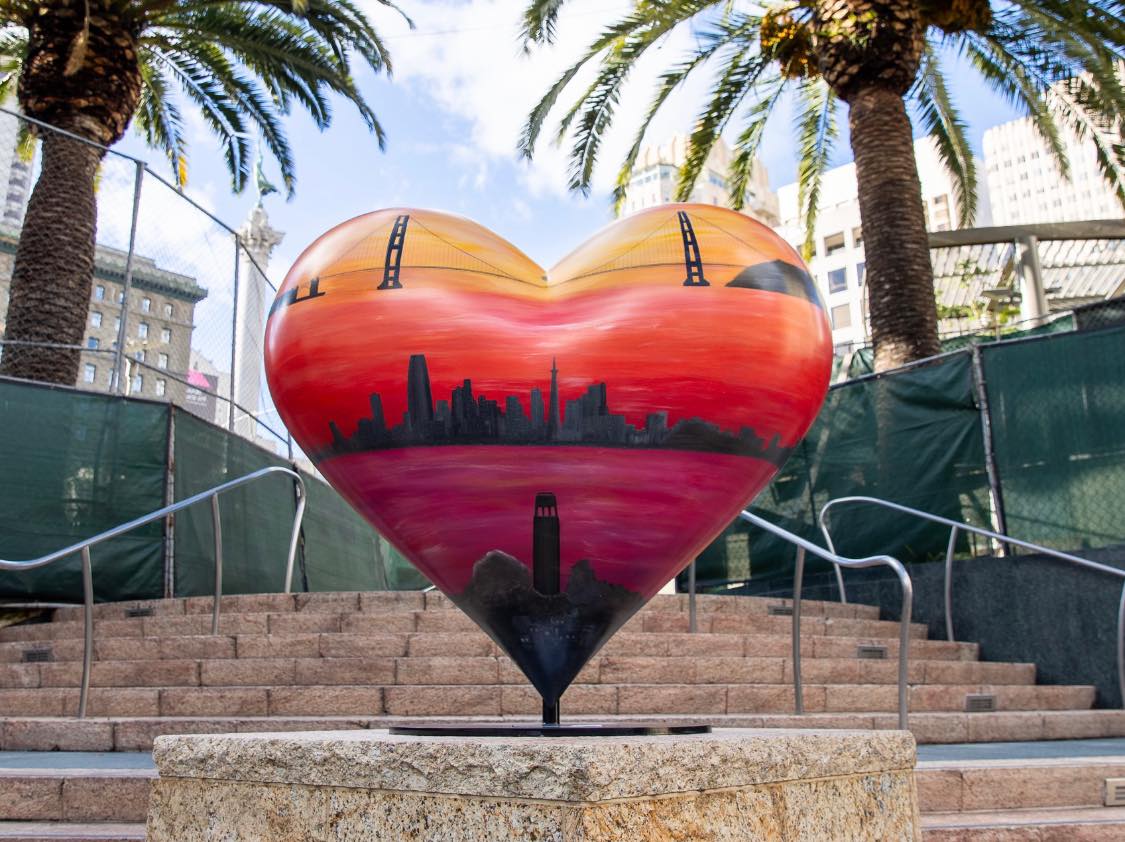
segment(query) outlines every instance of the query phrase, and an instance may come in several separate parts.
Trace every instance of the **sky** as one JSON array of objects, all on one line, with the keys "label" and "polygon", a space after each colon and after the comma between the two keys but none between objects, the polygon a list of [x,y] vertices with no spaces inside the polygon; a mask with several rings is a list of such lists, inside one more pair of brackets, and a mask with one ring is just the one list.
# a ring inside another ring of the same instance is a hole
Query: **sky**
[{"label": "sky", "polygon": [[[376,76],[365,67],[357,74],[359,86],[389,135],[386,152],[382,153],[349,104],[337,99],[332,127],[322,133],[300,112],[287,117],[286,126],[297,163],[297,191],[290,200],[275,194],[265,200],[272,224],[286,235],[272,258],[268,273],[276,284],[305,247],[330,227],[369,210],[400,205],[448,210],[471,217],[513,242],[541,265],[549,266],[612,219],[610,192],[618,164],[649,101],[657,72],[677,60],[695,36],[688,29],[671,34],[639,67],[622,95],[615,127],[606,139],[589,198],[566,190],[566,147],[544,141],[530,164],[517,156],[516,144],[525,115],[547,87],[602,27],[628,7],[622,0],[572,0],[562,13],[557,44],[524,56],[516,39],[522,0],[402,0],[402,9],[416,21],[412,31],[395,11],[370,0],[360,0],[393,54],[394,77]],[[189,176],[187,195],[236,228],[254,205],[253,190],[232,196],[220,149],[189,107]],[[206,249],[211,225],[155,186],[144,195],[142,248],[162,262],[182,263],[188,253]],[[982,134],[988,127],[1020,116],[952,56],[947,56],[954,94],[970,128],[973,147],[979,154]],[[791,110],[784,103],[770,123],[760,152],[774,189],[795,179]],[[688,131],[710,80],[707,72],[672,96],[650,130],[648,140],[661,143],[675,132]],[[101,227],[106,236],[119,240],[128,230],[129,173],[122,169],[103,192]],[[118,145],[123,151],[149,160],[157,171],[168,175],[167,162],[131,135]],[[845,130],[836,147],[833,165],[850,161]],[[224,262],[222,251],[203,259],[193,254],[189,263]],[[266,172],[274,183],[281,183],[275,165],[266,158]],[[545,135],[553,138],[554,115]],[[222,293],[210,302],[221,305]]]}]

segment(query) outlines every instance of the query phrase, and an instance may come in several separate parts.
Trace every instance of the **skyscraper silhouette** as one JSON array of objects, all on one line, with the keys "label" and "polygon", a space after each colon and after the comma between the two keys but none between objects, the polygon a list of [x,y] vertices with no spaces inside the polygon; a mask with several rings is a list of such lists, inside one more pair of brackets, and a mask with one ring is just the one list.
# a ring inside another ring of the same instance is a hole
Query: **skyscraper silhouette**
[{"label": "skyscraper silhouette", "polygon": [[424,354],[415,354],[410,357],[408,369],[408,383],[407,388],[408,396],[408,411],[411,425],[414,430],[428,432],[433,420],[433,405],[427,366]]},{"label": "skyscraper silhouette", "polygon": [[557,439],[561,428],[560,415],[560,407],[557,374],[556,360],[553,356],[552,361],[550,395],[548,410],[548,439],[551,440]]},{"label": "skyscraper silhouette", "polygon": [[533,584],[536,591],[543,595],[557,595],[561,589],[561,562],[560,525],[556,498],[553,493],[537,493],[535,501],[535,511],[533,521],[533,551],[532,562]]}]

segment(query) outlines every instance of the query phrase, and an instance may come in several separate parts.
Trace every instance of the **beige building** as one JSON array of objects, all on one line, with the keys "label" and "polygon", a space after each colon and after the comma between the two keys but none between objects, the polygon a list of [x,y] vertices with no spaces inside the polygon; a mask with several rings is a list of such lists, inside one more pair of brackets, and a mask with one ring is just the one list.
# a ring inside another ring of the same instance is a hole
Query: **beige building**
[{"label": "beige building", "polygon": [[[622,214],[626,215],[642,209],[674,201],[679,169],[684,162],[689,138],[683,135],[676,135],[667,144],[645,147],[638,157],[622,208]],[[730,207],[727,180],[731,156],[730,147],[720,138],[712,148],[705,167],[696,183],[689,201],[725,207]],[[743,212],[767,225],[774,226],[778,224],[778,196],[770,189],[766,167],[755,160]]]},{"label": "beige building", "polygon": [[[842,349],[865,344],[869,335],[865,278],[865,261],[855,167],[852,163],[826,171],[823,178],[814,240],[815,252],[809,264],[829,313],[834,345]],[[934,143],[930,138],[921,138],[914,143],[928,230],[946,231],[957,227],[959,210],[952,180],[941,161]],[[805,237],[805,229],[798,204],[798,186],[794,183],[779,188],[780,224],[776,230],[797,249],[801,250]]]},{"label": "beige building", "polygon": [[[128,394],[183,404],[189,376],[195,305],[208,295],[191,277],[159,268],[151,258],[135,255],[132,266],[132,281],[124,328],[124,347],[127,358]],[[121,322],[126,252],[98,245],[95,258],[95,270],[77,385],[83,389],[106,392],[115,389],[114,362]],[[13,263],[19,236],[18,229],[0,225],[0,334],[4,331]]]},{"label": "beige building", "polygon": [[1111,188],[1107,185],[1097,165],[1096,148],[1089,140],[1080,140],[1072,132],[1064,131],[1065,146],[1070,168],[1069,179],[1064,178],[1046,144],[1036,130],[1030,118],[1022,118],[990,128],[984,133],[983,144],[985,168],[994,225],[1005,225],[1121,218],[1123,211]]}]

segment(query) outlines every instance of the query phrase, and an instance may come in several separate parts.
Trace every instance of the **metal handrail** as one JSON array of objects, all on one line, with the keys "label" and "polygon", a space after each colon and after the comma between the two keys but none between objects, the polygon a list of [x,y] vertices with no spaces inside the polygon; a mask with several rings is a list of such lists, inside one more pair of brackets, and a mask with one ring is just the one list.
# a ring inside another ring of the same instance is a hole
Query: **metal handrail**
[{"label": "metal handrail", "polygon": [[220,494],[273,473],[285,474],[293,478],[300,491],[290,539],[285,576],[285,593],[290,593],[296,551],[307,498],[306,488],[303,480],[297,471],[282,466],[271,466],[247,474],[105,531],[97,535],[38,558],[20,561],[0,560],[0,569],[17,572],[36,569],[77,553],[81,556],[84,599],[84,636],[83,669],[80,689],[78,719],[86,716],[91,667],[93,656],[93,578],[90,548],[206,499],[210,500],[214,534],[215,570],[211,634],[219,634],[220,603],[223,569],[221,526],[218,498]]},{"label": "metal handrail", "polygon": [[878,566],[888,566],[898,575],[902,589],[898,677],[898,721],[900,730],[908,730],[908,673],[910,629],[913,598],[912,581],[904,566],[897,559],[884,555],[855,559],[841,557],[832,550],[827,550],[745,510],[740,513],[739,518],[797,546],[793,588],[792,641],[795,702],[795,712],[799,715],[804,713],[801,667],[800,627],[801,617],[801,594],[806,552],[842,567],[857,569]]},{"label": "metal handrail", "polygon": [[[879,498],[864,496],[850,496],[831,499],[822,508],[818,519],[820,529],[829,548],[835,552],[828,527],[827,515],[830,509],[838,504],[853,503],[869,504],[893,510],[935,523],[950,527],[950,534],[945,557],[944,582],[944,606],[947,640],[954,641],[952,610],[952,565],[958,533],[962,531],[986,537],[1000,543],[1025,549],[1083,568],[1110,575],[1125,580],[1125,570],[1008,536],[1002,533],[956,521]],[[1123,584],[1118,611],[1117,664],[1119,689],[1125,706],[1125,584]]]}]

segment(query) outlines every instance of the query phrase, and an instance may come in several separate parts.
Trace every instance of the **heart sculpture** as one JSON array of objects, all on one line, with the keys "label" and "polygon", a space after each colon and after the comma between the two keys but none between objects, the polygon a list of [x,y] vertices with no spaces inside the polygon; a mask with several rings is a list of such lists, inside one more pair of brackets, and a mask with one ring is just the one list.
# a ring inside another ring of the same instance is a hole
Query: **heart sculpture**
[{"label": "heart sculpture", "polygon": [[433,211],[399,208],[376,211],[341,224],[311,244],[292,267],[271,309],[266,336],[266,369],[272,397],[289,430],[333,487],[510,655],[550,706],[556,702],[582,667],[616,630],[718,534],[769,480],[811,424],[826,394],[831,358],[831,335],[813,282],[796,253],[771,230],[738,212],[686,203],[654,207],[613,223],[546,273],[510,243],[467,219]]}]

